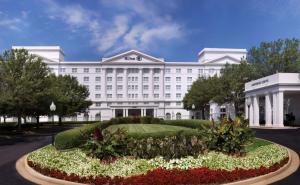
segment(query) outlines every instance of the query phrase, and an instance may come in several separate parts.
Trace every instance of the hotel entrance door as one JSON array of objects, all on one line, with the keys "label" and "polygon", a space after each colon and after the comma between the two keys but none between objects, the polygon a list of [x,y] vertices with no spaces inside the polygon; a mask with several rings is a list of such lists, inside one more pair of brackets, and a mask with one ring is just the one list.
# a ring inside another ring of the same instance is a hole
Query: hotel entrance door
[{"label": "hotel entrance door", "polygon": [[128,116],[136,117],[140,117],[141,115],[141,109],[128,109]]}]

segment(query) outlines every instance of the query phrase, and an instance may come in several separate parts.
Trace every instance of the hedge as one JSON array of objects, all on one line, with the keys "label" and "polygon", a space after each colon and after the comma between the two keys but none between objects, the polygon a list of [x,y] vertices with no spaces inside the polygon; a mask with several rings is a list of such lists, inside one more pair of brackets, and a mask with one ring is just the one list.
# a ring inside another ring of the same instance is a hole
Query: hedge
[{"label": "hedge", "polygon": [[164,121],[160,123],[162,124],[178,126],[181,126],[191,128],[197,129],[195,128],[203,129],[207,128],[211,125],[211,121],[207,120],[199,120],[193,119],[195,120],[164,120]]},{"label": "hedge", "polygon": [[104,123],[106,122],[101,123],[97,122],[99,123],[90,124],[75,128],[64,131],[59,133],[55,136],[54,145],[58,150],[70,149],[71,148],[77,147],[85,143],[86,139],[86,136],[92,133],[96,127],[100,127],[106,124]]}]

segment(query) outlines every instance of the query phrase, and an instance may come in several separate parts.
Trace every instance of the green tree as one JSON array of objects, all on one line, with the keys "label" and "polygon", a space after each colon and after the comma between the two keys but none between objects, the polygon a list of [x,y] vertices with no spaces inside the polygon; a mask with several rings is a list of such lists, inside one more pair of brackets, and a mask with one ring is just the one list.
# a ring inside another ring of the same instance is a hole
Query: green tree
[{"label": "green tree", "polygon": [[51,75],[50,79],[51,83],[51,87],[52,101],[54,101],[56,105],[56,109],[55,114],[59,116],[59,124],[63,123],[62,122],[62,118],[66,116],[72,116],[77,114],[78,113],[84,113],[88,107],[92,104],[92,102],[86,99],[89,97],[89,92],[87,88],[83,85],[80,85],[75,77],[74,77],[67,75],[64,76],[60,75],[59,76]]},{"label": "green tree", "polygon": [[200,78],[196,81],[193,84],[191,88],[185,96],[183,100],[184,108],[188,110],[192,110],[192,106],[194,103],[195,107],[195,110],[200,110],[202,113],[202,118],[206,119],[205,118],[205,112],[210,109],[209,108],[209,104],[211,100],[215,97],[219,90],[218,87],[219,79],[216,75],[212,77],[204,78]]},{"label": "green tree", "polygon": [[234,105],[236,115],[240,115],[243,113],[244,107],[245,96],[244,92],[245,88],[245,83],[255,78],[256,75],[255,70],[252,65],[249,64],[244,60],[243,59],[239,65],[230,64],[232,65],[227,64],[223,70],[222,68],[221,74],[218,85],[219,85],[219,93],[218,93],[213,97],[213,101],[214,101],[219,104],[229,103]]},{"label": "green tree", "polygon": [[1,84],[0,93],[0,107],[6,107],[3,110],[5,114],[10,116],[14,116],[18,118],[18,129],[21,129],[21,118],[27,116],[31,111],[33,106],[39,105],[40,99],[45,96],[45,87],[46,83],[45,82],[49,73],[49,69],[46,64],[42,62],[41,58],[29,54],[27,50],[21,49],[12,49],[4,52],[0,58],[0,80]]},{"label": "green tree", "polygon": [[260,47],[252,47],[249,51],[247,58],[247,62],[252,64],[256,67],[257,77],[258,78],[274,74],[278,72],[299,72],[300,68],[300,60],[299,39],[287,39],[283,40],[279,39],[271,42],[261,42]]}]

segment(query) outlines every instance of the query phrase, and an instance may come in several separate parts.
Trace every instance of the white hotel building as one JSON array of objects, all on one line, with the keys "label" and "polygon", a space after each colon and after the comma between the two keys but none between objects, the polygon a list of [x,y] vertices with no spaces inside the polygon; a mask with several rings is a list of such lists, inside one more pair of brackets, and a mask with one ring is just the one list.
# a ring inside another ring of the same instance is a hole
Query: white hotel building
[{"label": "white hotel building", "polygon": [[[156,117],[167,119],[189,119],[193,116],[200,119],[200,113],[185,110],[183,107],[182,99],[197,78],[201,76],[208,76],[219,75],[221,70],[226,63],[233,64],[239,64],[241,59],[246,57],[246,49],[205,48],[198,53],[198,61],[190,62],[178,62],[166,61],[162,58],[158,58],[135,50],[131,50],[111,57],[96,61],[65,61],[63,50],[58,46],[13,46],[14,49],[19,48],[26,48],[30,53],[41,57],[56,75],[71,75],[76,77],[78,81],[89,89],[90,94],[89,99],[93,102],[86,114],[82,114],[75,117],[65,119],[80,120],[84,119],[95,120],[107,120],[113,117],[120,116],[130,116],[137,115],[141,116],[152,115]],[[228,108],[211,103],[210,108],[210,114],[216,117],[229,112]]]}]

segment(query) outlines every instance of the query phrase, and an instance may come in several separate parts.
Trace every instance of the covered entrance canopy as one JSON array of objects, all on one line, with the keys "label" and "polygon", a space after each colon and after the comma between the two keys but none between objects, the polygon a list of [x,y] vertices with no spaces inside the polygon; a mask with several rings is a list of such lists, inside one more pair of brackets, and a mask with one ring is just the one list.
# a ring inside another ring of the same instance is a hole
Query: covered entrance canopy
[{"label": "covered entrance canopy", "polygon": [[278,73],[257,80],[251,81],[245,84],[245,90],[246,102],[245,108],[246,118],[248,118],[250,126],[258,126],[263,125],[273,127],[284,127],[285,124],[300,124],[300,74],[296,73]]}]

